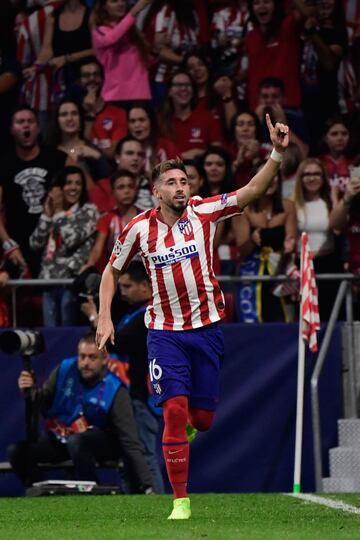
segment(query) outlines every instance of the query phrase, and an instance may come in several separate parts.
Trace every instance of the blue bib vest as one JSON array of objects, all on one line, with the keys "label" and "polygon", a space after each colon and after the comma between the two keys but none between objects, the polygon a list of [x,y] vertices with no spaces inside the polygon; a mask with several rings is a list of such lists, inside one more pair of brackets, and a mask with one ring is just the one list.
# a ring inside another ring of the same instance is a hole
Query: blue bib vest
[{"label": "blue bib vest", "polygon": [[54,418],[69,427],[78,417],[84,416],[88,424],[103,429],[107,423],[107,417],[115,396],[122,383],[118,377],[109,371],[106,371],[102,380],[97,384],[90,388],[83,385],[77,365],[77,357],[72,357],[62,361],[58,370],[55,393],[53,402],[47,414],[48,418]]}]

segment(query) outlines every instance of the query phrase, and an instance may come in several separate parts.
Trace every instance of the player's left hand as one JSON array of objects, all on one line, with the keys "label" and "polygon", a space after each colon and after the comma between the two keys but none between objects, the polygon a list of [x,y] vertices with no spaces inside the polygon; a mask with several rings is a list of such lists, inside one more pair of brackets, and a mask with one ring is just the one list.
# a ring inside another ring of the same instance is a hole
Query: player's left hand
[{"label": "player's left hand", "polygon": [[102,350],[105,346],[108,339],[110,339],[111,344],[114,345],[115,341],[115,334],[114,327],[112,323],[111,318],[105,318],[100,315],[99,318],[96,333],[96,343],[99,350]]},{"label": "player's left hand", "polygon": [[276,151],[282,153],[285,151],[288,146],[289,142],[289,127],[285,124],[278,122],[273,127],[269,114],[266,114],[266,121],[271,141]]}]

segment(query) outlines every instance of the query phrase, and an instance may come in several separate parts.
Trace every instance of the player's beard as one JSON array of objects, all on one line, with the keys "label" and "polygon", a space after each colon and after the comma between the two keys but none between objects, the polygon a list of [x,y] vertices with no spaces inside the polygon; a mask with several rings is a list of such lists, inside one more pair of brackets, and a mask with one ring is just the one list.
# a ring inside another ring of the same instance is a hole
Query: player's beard
[{"label": "player's beard", "polygon": [[184,211],[187,206],[188,202],[189,201],[185,199],[183,203],[179,201],[175,203],[174,202],[168,206],[174,211],[173,212],[179,215],[181,215]]}]

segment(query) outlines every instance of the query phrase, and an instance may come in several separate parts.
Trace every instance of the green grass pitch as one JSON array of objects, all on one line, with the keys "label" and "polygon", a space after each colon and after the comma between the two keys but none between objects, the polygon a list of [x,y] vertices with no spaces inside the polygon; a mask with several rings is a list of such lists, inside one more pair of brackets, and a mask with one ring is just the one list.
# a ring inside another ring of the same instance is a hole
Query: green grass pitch
[{"label": "green grass pitch", "polygon": [[[199,494],[191,496],[193,517],[187,522],[173,522],[166,519],[170,512],[172,504],[171,496],[74,496],[27,498],[0,498],[0,540],[140,540],[145,539],[164,540],[185,540],[189,539],[222,540],[242,539],[250,540],[317,539],[336,540],[343,539],[360,540],[360,515],[347,513],[279,494]],[[360,495],[341,495],[331,496],[360,508]]]}]

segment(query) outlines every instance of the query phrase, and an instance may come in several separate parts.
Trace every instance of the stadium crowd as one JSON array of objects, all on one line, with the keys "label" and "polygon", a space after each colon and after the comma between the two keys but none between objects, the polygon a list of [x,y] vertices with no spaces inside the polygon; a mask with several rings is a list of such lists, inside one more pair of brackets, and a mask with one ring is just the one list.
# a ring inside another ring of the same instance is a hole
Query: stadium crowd
[{"label": "stadium crowd", "polygon": [[[187,168],[192,195],[205,197],[232,191],[246,184],[269,156],[271,146],[264,121],[265,115],[290,126],[290,142],[280,173],[264,196],[240,214],[218,227],[214,260],[217,275],[298,274],[300,232],[308,231],[316,272],[360,272],[360,5],[357,0],[83,0],[2,0],[0,7],[0,146],[1,162],[0,185],[1,211],[0,236],[2,247],[0,326],[10,325],[8,279],[13,278],[73,278],[78,286],[90,272],[101,272],[122,229],[136,214],[157,204],[150,181],[150,170],[162,160],[181,156]],[[296,315],[296,287],[258,284],[225,289],[229,319],[246,322],[291,321]],[[83,324],[89,311],[80,304],[77,287],[56,287],[32,290],[24,288],[19,296],[18,324],[44,324],[48,326]],[[329,316],[338,284],[324,281],[319,287],[320,317],[326,321]],[[354,284],[354,299],[360,288]]]}]

